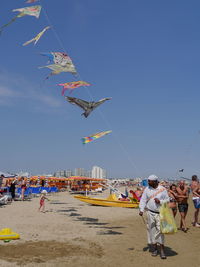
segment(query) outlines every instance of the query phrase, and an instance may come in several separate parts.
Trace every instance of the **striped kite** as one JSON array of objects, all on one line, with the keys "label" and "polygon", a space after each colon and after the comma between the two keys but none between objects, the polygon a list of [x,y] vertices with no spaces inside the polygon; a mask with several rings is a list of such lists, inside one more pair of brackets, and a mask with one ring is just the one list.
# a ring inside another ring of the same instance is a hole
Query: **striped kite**
[{"label": "striped kite", "polygon": [[36,44],[45,32],[46,31],[51,27],[49,26],[46,27],[32,39],[24,43],[23,46],[25,46],[31,43],[31,42],[35,42],[34,43],[35,46]]},{"label": "striped kite", "polygon": [[86,82],[82,81],[74,81],[76,82],[71,82],[60,84],[57,85],[62,86],[63,86],[62,93],[63,96],[65,92],[65,91],[69,89],[70,91],[70,93],[75,89],[82,86],[90,86],[90,84]]},{"label": "striped kite", "polygon": [[3,29],[12,23],[18,18],[25,16],[25,15],[34,16],[37,18],[39,18],[41,9],[42,7],[39,5],[35,5],[37,6],[23,7],[25,8],[14,9],[11,11],[16,12],[16,11],[20,12],[19,14],[14,17],[11,21],[1,27],[0,26],[0,31],[1,33]]},{"label": "striped kite", "polygon": [[112,98],[104,98],[96,102],[92,101],[93,102],[88,102],[84,100],[72,97],[68,97],[67,95],[66,99],[68,102],[76,105],[83,109],[85,112],[81,114],[83,115],[87,118],[92,111],[100,105],[104,103],[106,100],[110,100]]},{"label": "striped kite", "polygon": [[103,136],[108,134],[112,132],[113,131],[105,131],[101,132],[91,135],[87,137],[84,137],[81,139],[83,144],[86,144]]}]

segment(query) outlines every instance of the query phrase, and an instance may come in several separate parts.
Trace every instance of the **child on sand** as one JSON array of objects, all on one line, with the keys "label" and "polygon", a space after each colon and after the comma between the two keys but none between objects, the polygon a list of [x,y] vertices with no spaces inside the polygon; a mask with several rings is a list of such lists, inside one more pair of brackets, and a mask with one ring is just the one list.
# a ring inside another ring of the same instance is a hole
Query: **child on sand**
[{"label": "child on sand", "polygon": [[41,211],[42,208],[42,212],[45,212],[45,200],[49,200],[48,201],[50,200],[46,197],[47,191],[46,190],[42,190],[41,195],[40,202],[40,206],[38,210],[39,211]]}]

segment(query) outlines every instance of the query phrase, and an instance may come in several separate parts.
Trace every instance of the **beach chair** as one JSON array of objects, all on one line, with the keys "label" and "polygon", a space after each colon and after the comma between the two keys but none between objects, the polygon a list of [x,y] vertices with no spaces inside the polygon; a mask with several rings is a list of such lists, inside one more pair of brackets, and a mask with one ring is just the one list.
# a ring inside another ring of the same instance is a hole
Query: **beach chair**
[{"label": "beach chair", "polygon": [[8,200],[9,196],[8,195],[4,195],[0,197],[0,205],[7,205],[8,204]]}]

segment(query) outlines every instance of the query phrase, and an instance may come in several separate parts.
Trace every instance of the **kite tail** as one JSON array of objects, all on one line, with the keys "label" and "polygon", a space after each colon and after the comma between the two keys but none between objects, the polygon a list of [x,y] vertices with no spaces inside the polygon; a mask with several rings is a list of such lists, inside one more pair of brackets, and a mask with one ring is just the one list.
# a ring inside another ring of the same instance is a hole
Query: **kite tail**
[{"label": "kite tail", "polygon": [[83,146],[84,145],[86,144],[86,139],[85,138],[81,138]]}]

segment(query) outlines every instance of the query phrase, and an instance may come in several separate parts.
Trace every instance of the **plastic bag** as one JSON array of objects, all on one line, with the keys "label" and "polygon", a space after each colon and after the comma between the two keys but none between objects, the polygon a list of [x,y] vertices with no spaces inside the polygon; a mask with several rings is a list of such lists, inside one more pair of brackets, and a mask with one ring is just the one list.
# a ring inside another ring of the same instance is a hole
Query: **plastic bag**
[{"label": "plastic bag", "polygon": [[161,205],[160,212],[160,225],[161,233],[166,234],[173,234],[177,232],[177,228],[175,220],[171,210],[168,206],[167,203],[165,203]]}]

